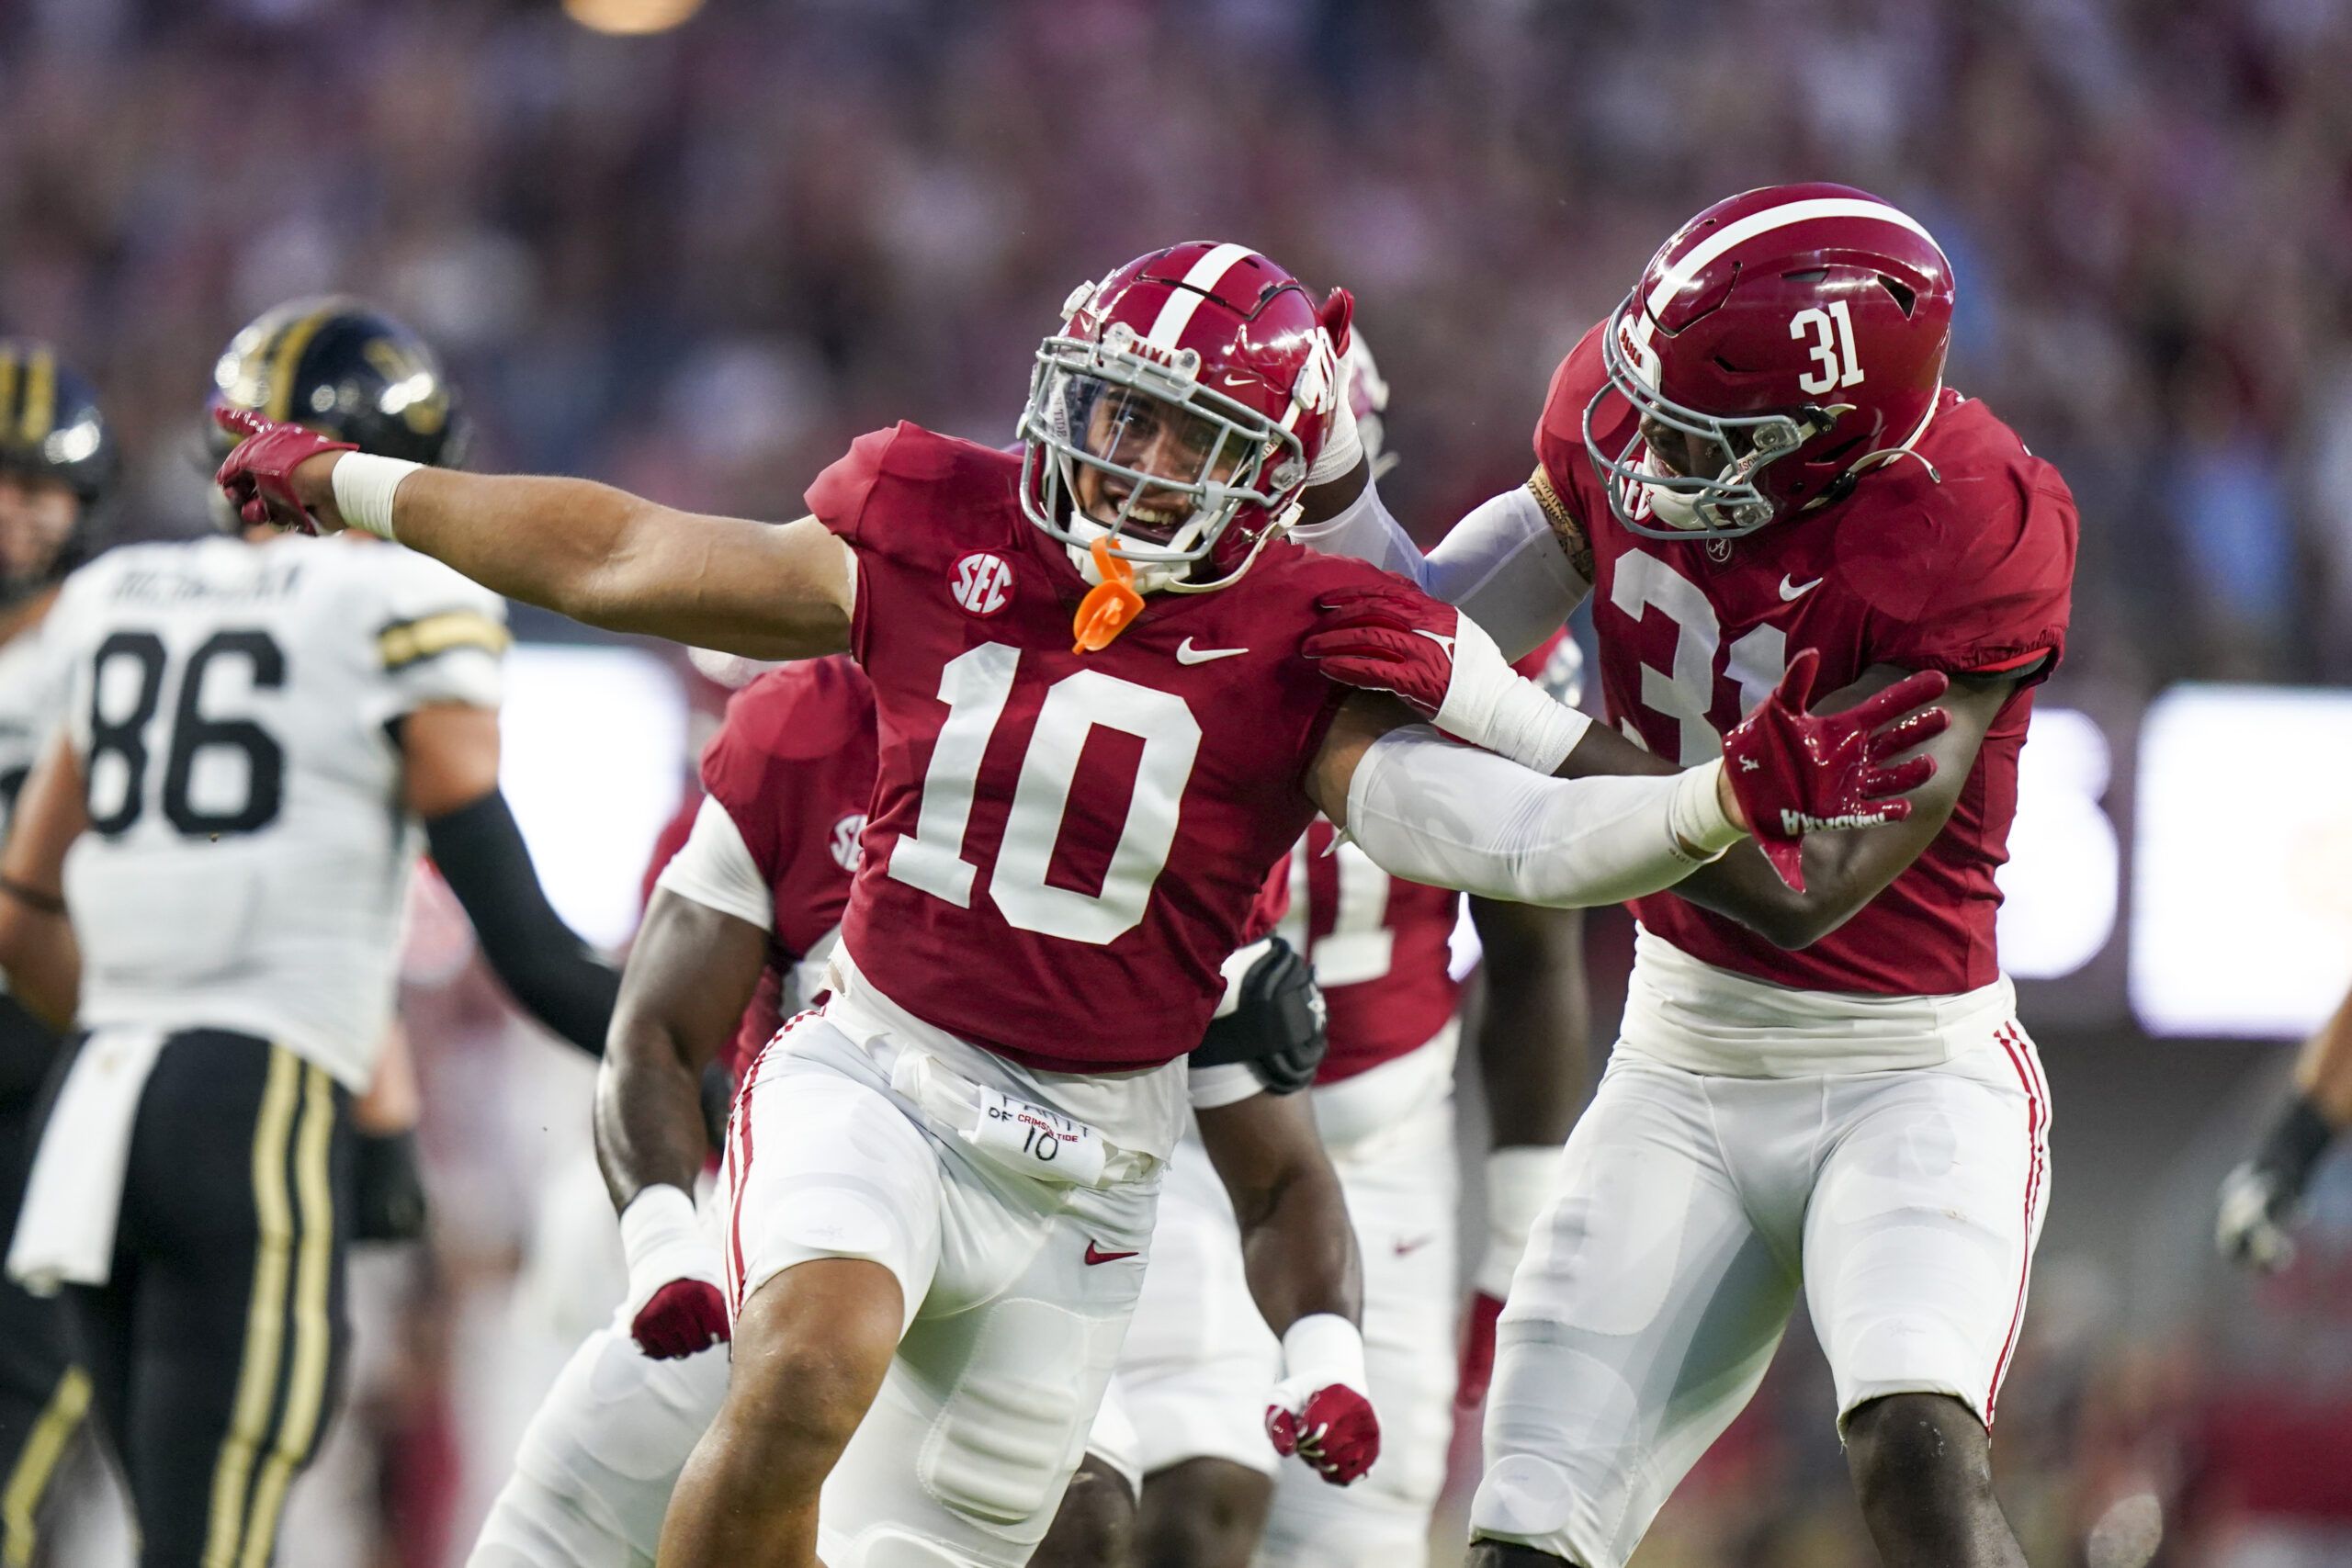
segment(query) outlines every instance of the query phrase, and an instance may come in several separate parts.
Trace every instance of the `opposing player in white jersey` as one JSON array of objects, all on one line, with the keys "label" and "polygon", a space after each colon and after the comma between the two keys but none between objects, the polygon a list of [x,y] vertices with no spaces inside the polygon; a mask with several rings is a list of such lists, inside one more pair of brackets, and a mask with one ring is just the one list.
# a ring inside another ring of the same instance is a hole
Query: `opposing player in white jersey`
[{"label": "opposing player in white jersey", "polygon": [[[1996,952],[1994,911],[2033,689],[2062,656],[2070,605],[2076,511],[2063,479],[1983,404],[1942,385],[1954,293],[1948,260],[1916,219],[1852,187],[1813,184],[1751,191],[1713,205],[1667,239],[1627,299],[1561,363],[1537,427],[1532,480],[1474,511],[1424,561],[1367,491],[1316,540],[1396,566],[1458,602],[1512,652],[1590,592],[1608,716],[1666,768],[1711,757],[1743,704],[1803,662],[1847,701],[1922,670],[1950,676],[1952,726],[1928,748],[1941,766],[1909,820],[1816,842],[1738,850],[1664,894],[1634,901],[1641,928],[1621,1042],[1577,1129],[1503,1314],[1470,1562],[1479,1568],[1621,1568],[1671,1489],[1754,1393],[1801,1289],[1837,1382],[1838,1427],[1870,1531],[1885,1562],[2016,1568],[2024,1561],[1990,1489],[1989,1435],[2048,1196],[2049,1092]],[[1425,712],[1451,676],[1441,643],[1459,617],[1371,596],[1343,614],[1353,653],[1326,661],[1335,675],[1408,694]]]},{"label": "opposing player in white jersey", "polygon": [[[126,547],[74,574],[51,612],[48,650],[64,687],[65,725],[28,784],[0,882],[0,957],[29,1001],[85,1029],[42,1133],[7,1267],[16,1280],[64,1299],[105,1432],[119,1450],[141,1529],[142,1568],[267,1564],[288,1484],[309,1460],[335,1405],[345,1348],[344,1257],[354,1225],[352,1098],[368,1088],[390,1015],[404,889],[422,842],[428,842],[501,974],[544,1023],[595,1050],[616,982],[548,907],[496,784],[502,605],[445,568],[404,550],[264,536]],[[348,301],[312,301],[273,311],[237,337],[220,361],[216,402],[298,413],[388,451],[440,459],[456,454],[449,389],[429,349],[393,321]]]},{"label": "opposing player in white jersey", "polygon": [[[119,470],[117,448],[92,387],[43,344],[0,341],[0,837],[39,751],[60,720],[62,695],[43,652],[42,630],[62,578],[94,547],[98,510]],[[0,1280],[0,1563],[32,1563],[51,1483],[81,1427],[88,1399],[88,1378],[72,1359],[59,1304]],[[0,1250],[12,1235],[33,1147],[38,1098],[60,1045],[59,1035],[14,998],[0,992]]]},{"label": "opposing player in white jersey", "polygon": [[[1464,1052],[1451,943],[1463,908],[1458,893],[1394,877],[1319,819],[1288,862],[1290,894],[1281,933],[1310,960],[1328,1005],[1329,1043],[1310,1097],[1319,1132],[1341,1182],[1363,1268],[1366,1369],[1382,1427],[1382,1461],[1357,1484],[1336,1490],[1278,1461],[1261,1429],[1266,1391],[1280,1375],[1280,1348],[1260,1324],[1247,1289],[1234,1206],[1196,1138],[1181,1143],[1170,1168],[1153,1237],[1154,1256],[1112,1387],[1135,1428],[1145,1480],[1137,1538],[1142,1562],[1200,1568],[1340,1568],[1373,1562],[1406,1568],[1423,1561],[1454,1427],[1455,1404],[1478,1405],[1491,1364],[1495,1317],[1584,1089],[1586,1066],[1581,911],[1472,899],[1481,942],[1491,942],[1483,1028]],[[1457,1296],[1460,1164],[1453,1092],[1458,1055],[1472,1058],[1485,1080],[1494,1150],[1485,1164],[1487,1237],[1476,1258],[1468,1310]],[[1384,472],[1393,459],[1380,449],[1387,391],[1358,331],[1346,355],[1349,394],[1368,460]],[[1520,661],[1520,671],[1573,706],[1582,683],[1577,645],[1561,637]]]},{"label": "opposing player in white jersey", "polygon": [[[1021,457],[903,423],[861,437],[809,490],[810,516],[783,527],[680,512],[582,480],[454,475],[337,450],[309,433],[250,417],[217,479],[249,521],[385,532],[517,595],[591,620],[759,658],[853,652],[876,690],[879,766],[828,1001],[765,1046],[736,1100],[723,1167],[734,1356],[726,1404],[682,1476],[661,1540],[668,1565],[1021,1564],[1031,1554],[1078,1460],[1140,1285],[1161,1168],[1181,1129],[1186,1055],[1200,1044],[1269,866],[1322,808],[1395,873],[1540,901],[1586,903],[1669,885],[1754,828],[1774,840],[1899,817],[1933,763],[1883,764],[1942,717],[1930,673],[1837,716],[1802,712],[1793,680],[1726,739],[1726,762],[1671,779],[1566,779],[1444,740],[1386,699],[1341,694],[1317,671],[1314,627],[1325,604],[1408,585],[1279,542],[1329,424],[1345,296],[1317,307],[1291,276],[1245,246],[1193,241],[1139,258],[1073,293],[1036,356]],[[1270,1396],[1269,1431],[1337,1484],[1359,1476],[1378,1452],[1345,1244],[1295,1191],[1276,1193],[1249,1271],[1283,1337],[1286,1376]],[[1461,631],[1464,723],[1506,711],[1516,751],[1551,770],[1592,732]]]}]

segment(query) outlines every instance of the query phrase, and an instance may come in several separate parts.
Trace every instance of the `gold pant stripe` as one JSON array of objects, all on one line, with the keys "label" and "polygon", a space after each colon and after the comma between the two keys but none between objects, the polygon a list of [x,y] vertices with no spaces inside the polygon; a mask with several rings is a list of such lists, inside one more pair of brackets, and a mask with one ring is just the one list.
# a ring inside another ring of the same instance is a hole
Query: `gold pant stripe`
[{"label": "gold pant stripe", "polygon": [[294,1340],[291,1374],[276,1442],[261,1473],[244,1528],[239,1568],[267,1568],[288,1485],[317,1435],[323,1404],[331,1353],[331,1293],[334,1225],[329,1157],[335,1116],[332,1081],[322,1067],[307,1065],[304,1109],[294,1165],[300,1226],[293,1302]]},{"label": "gold pant stripe", "polygon": [[274,1044],[253,1143],[252,1177],[258,1228],[254,1274],[235,1404],[216,1462],[202,1568],[236,1568],[248,1491],[255,1456],[264,1438],[280,1380],[291,1231],[287,1167],[301,1077],[301,1061],[283,1046]]},{"label": "gold pant stripe", "polygon": [[83,1421],[92,1392],[85,1373],[77,1366],[63,1372],[36,1422],[0,1494],[0,1563],[8,1568],[25,1568],[31,1562],[36,1540],[36,1512],[67,1444]]}]

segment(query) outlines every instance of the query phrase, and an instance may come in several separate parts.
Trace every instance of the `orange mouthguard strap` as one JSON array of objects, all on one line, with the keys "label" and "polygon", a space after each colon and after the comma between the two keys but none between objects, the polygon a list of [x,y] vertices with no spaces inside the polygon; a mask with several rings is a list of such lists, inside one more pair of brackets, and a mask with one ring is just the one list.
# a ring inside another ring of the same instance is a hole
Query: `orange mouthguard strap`
[{"label": "orange mouthguard strap", "polygon": [[1111,553],[1107,537],[1096,537],[1090,546],[1090,554],[1102,581],[1088,592],[1074,615],[1075,653],[1096,651],[1107,647],[1141,613],[1145,599],[1133,585],[1133,569],[1128,561]]}]

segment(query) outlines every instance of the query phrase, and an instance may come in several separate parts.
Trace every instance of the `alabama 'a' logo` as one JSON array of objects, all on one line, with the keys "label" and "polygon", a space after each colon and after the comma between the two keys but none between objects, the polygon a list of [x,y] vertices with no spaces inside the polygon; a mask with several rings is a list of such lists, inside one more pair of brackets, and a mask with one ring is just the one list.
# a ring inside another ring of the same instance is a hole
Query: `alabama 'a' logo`
[{"label": "alabama 'a' logo", "polygon": [[861,836],[868,819],[865,813],[858,813],[843,817],[833,825],[830,837],[830,847],[832,857],[843,870],[854,874],[858,870],[862,860]]},{"label": "alabama 'a' logo", "polygon": [[989,552],[972,552],[959,558],[952,570],[950,585],[952,596],[967,614],[981,617],[992,616],[1010,605],[1013,586],[1012,565],[999,555]]}]

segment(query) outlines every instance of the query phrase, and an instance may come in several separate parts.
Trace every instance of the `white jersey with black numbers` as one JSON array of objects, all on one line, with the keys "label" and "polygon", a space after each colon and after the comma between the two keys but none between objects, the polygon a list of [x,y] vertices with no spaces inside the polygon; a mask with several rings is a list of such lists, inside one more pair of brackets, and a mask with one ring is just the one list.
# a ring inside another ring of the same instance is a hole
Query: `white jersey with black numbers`
[{"label": "white jersey with black numbers", "polygon": [[83,1024],[230,1028],[276,1040],[317,1063],[356,1093],[368,1085],[392,1003],[402,908],[422,832],[402,804],[402,765],[393,721],[425,705],[497,705],[505,633],[502,601],[424,556],[368,541],[286,537],[257,545],[224,538],[120,547],[72,577],[47,633],[64,682],[66,730],[86,778],[89,826],[66,859],[64,889],[82,954]]}]

